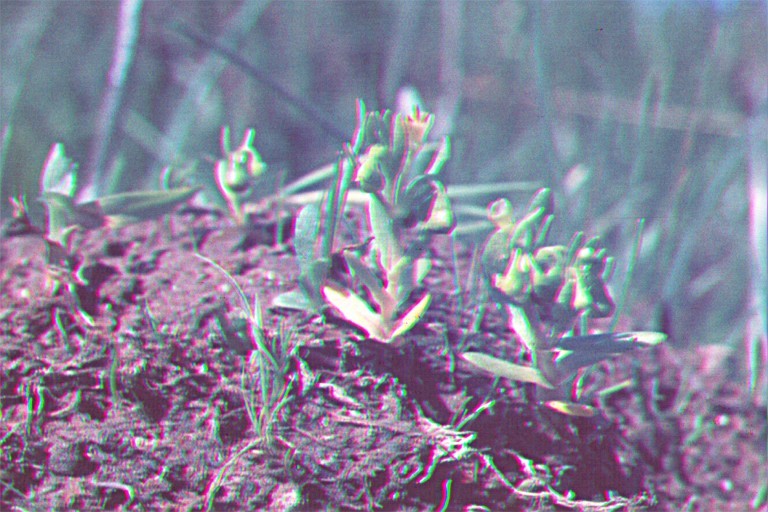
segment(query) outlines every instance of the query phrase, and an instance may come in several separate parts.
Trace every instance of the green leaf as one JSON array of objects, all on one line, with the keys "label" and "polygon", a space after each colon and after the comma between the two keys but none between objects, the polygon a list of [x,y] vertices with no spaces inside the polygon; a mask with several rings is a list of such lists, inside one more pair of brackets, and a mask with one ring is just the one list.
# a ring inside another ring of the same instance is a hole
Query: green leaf
[{"label": "green leaf", "polygon": [[434,196],[426,218],[421,223],[417,229],[437,234],[448,234],[453,230],[456,225],[456,220],[452,208],[450,200],[442,183],[436,180],[431,183],[434,189]]},{"label": "green leaf", "polygon": [[374,238],[374,243],[377,248],[379,256],[379,264],[383,270],[388,271],[399,257],[400,249],[399,241],[395,238],[393,223],[385,206],[377,196],[372,196],[369,205],[369,218]]},{"label": "green leaf", "polygon": [[632,331],[621,333],[606,333],[580,336],[564,337],[560,339],[555,343],[554,347],[561,350],[609,354],[618,354],[636,348],[641,348],[637,345],[654,346],[663,342],[667,339],[667,335],[661,332],[647,331]]},{"label": "green leaf", "polygon": [[66,245],[65,241],[67,228],[74,224],[76,216],[73,200],[70,196],[54,192],[48,192],[43,194],[42,199],[46,207],[48,215],[47,238],[52,241],[62,245]]},{"label": "green leaf", "polygon": [[385,184],[385,178],[382,172],[382,166],[387,166],[388,152],[387,146],[381,144],[377,144],[370,147],[366,153],[360,157],[362,162],[355,171],[355,175],[354,180],[358,183],[361,190],[367,193],[375,193],[381,191]]},{"label": "green leaf", "polygon": [[542,373],[538,370],[534,368],[519,365],[502,360],[482,353],[474,352],[469,352],[461,355],[462,358],[473,365],[497,376],[517,381],[532,383],[548,389],[554,389],[553,385],[549,383]]},{"label": "green leaf", "polygon": [[310,287],[306,290],[312,300],[316,297],[319,299],[321,288],[325,281],[331,266],[331,259],[320,258],[311,262],[306,272],[302,272],[300,276],[300,282],[304,282]]},{"label": "green leaf", "polygon": [[357,277],[369,291],[376,302],[381,306],[391,307],[392,297],[384,291],[384,287],[382,281],[371,271],[372,270],[356,256],[348,251],[344,251],[344,258],[354,277]]},{"label": "green leaf", "polygon": [[597,410],[593,407],[583,404],[579,404],[565,401],[555,400],[545,402],[545,405],[555,411],[566,415],[578,417],[592,417],[597,414]]},{"label": "green leaf", "polygon": [[428,258],[420,258],[416,260],[414,273],[415,279],[416,284],[420,286],[432,267],[432,261]]},{"label": "green leaf", "polygon": [[318,313],[316,306],[312,300],[304,293],[298,290],[293,290],[291,291],[280,294],[273,299],[271,306],[274,308],[281,308],[304,311],[316,314]]},{"label": "green leaf", "polygon": [[404,125],[405,117],[401,114],[396,114],[394,120],[391,125],[389,146],[393,155],[398,156],[402,154],[405,147],[405,132]]},{"label": "green leaf", "polygon": [[609,358],[625,352],[646,346],[653,346],[663,342],[667,337],[664,333],[639,331],[637,332],[613,333],[568,337],[562,338],[556,341],[554,347],[558,352],[555,362],[556,368],[564,374],[570,374],[583,367],[587,367]]},{"label": "green leaf", "polygon": [[433,156],[431,161],[428,166],[426,173],[430,175],[438,175],[446,162],[450,159],[451,153],[451,146],[449,137],[445,137],[437,150]]},{"label": "green leaf", "polygon": [[51,147],[43,168],[41,178],[41,192],[44,196],[47,193],[55,193],[71,197],[75,195],[77,184],[77,171],[78,165],[66,156],[63,144],[57,143]]},{"label": "green leaf", "polygon": [[295,230],[293,243],[299,267],[302,273],[307,272],[311,264],[316,258],[315,249],[315,245],[317,241],[320,227],[320,206],[316,204],[310,204],[303,207],[299,212],[295,222]]},{"label": "green leaf", "polygon": [[431,177],[424,175],[416,178],[408,184],[404,192],[399,199],[397,205],[398,218],[406,227],[411,228],[420,222],[427,220],[437,193],[436,189],[433,185]]},{"label": "green leaf", "polygon": [[120,227],[128,224],[151,219],[171,213],[174,208],[190,199],[198,190],[197,188],[185,187],[163,191],[148,191],[130,192],[101,197],[97,200],[81,204],[77,208],[98,206],[106,217],[110,225],[114,227]]},{"label": "green leaf", "polygon": [[360,297],[356,294],[346,289],[337,289],[330,286],[323,286],[323,294],[327,302],[337,309],[345,319],[363,329],[370,337],[379,341],[385,342],[389,340],[388,330],[381,316],[372,310],[368,304]]},{"label": "green leaf", "polygon": [[423,297],[396,322],[392,332],[390,335],[390,340],[394,340],[401,336],[413,328],[423,317],[431,303],[431,294],[428,293]]}]

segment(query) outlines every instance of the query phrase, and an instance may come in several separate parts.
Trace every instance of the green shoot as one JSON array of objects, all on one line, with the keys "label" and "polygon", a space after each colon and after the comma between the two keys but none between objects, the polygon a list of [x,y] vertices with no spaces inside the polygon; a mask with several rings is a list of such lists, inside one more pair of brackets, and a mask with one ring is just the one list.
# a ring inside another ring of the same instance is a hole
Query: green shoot
[{"label": "green shoot", "polygon": [[438,175],[449,156],[449,143],[446,138],[438,144],[428,144],[426,139],[433,122],[432,116],[415,110],[411,116],[394,115],[389,111],[378,113],[365,113],[365,106],[361,101],[358,110],[361,114],[353,142],[350,147],[355,164],[354,179],[361,191],[369,195],[368,218],[374,241],[344,251],[343,255],[351,277],[359,281],[367,291],[368,299],[347,286],[332,284],[322,287],[323,296],[345,319],[361,328],[372,338],[380,342],[398,344],[402,335],[412,329],[424,315],[431,301],[431,294],[425,293],[409,308],[405,308],[413,292],[421,286],[431,267],[431,261],[425,254],[433,235],[450,233],[456,223],[445,188]]},{"label": "green shoot", "polygon": [[[279,295],[273,302],[272,306],[309,311],[318,315],[324,307],[323,290],[331,264],[335,238],[345,206],[354,171],[354,162],[351,156],[358,144],[346,145],[344,153],[333,168],[336,178],[334,183],[324,195],[319,203],[306,204],[300,211],[295,223],[294,246],[300,270],[299,289]],[[358,127],[363,123],[364,115],[362,108],[358,108]]]}]

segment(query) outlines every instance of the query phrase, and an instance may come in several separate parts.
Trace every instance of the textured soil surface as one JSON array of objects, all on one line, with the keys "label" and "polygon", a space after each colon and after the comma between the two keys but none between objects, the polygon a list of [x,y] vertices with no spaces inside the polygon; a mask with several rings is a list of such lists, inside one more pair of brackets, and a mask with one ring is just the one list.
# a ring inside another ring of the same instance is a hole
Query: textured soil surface
[{"label": "textured soil surface", "polygon": [[[245,236],[228,219],[189,209],[163,221],[149,222],[114,231],[106,229],[74,234],[74,247],[81,258],[79,278],[52,292],[41,235],[6,229],[0,241],[0,405],[0,509],[5,510],[533,510],[748,510],[758,489],[766,442],[766,408],[724,377],[729,363],[714,350],[677,348],[676,341],[598,366],[590,375],[588,385],[601,388],[630,379],[633,384],[596,402],[603,413],[595,418],[566,417],[532,402],[529,387],[475,373],[455,359],[460,345],[511,358],[520,350],[503,317],[490,307],[477,333],[466,335],[474,319],[467,297],[455,293],[453,259],[447,247],[432,247],[436,260],[427,284],[435,299],[425,318],[400,349],[374,343],[330,312],[325,320],[286,310],[265,311],[266,334],[276,336],[281,323],[299,347],[292,361],[290,401],[273,424],[274,441],[268,444],[255,433],[245,406],[247,396],[258,396],[252,363],[226,346],[213,318],[220,311],[233,316],[239,299],[225,276],[193,254],[196,249],[228,270],[249,296],[256,292],[265,306],[279,293],[295,288],[298,271],[290,243],[291,219],[282,225],[286,243],[276,244],[277,223],[265,213]],[[458,275],[464,280],[470,268],[471,249],[458,251]],[[494,404],[471,416],[485,401]],[[78,313],[78,304],[94,321]]]}]

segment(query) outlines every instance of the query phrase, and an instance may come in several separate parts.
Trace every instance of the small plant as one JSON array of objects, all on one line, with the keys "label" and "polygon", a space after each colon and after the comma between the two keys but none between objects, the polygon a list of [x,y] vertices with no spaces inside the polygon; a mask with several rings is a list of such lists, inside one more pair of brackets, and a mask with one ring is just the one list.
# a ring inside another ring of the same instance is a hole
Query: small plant
[{"label": "small plant", "polygon": [[408,331],[422,318],[431,301],[431,294],[425,293],[410,307],[404,310],[413,292],[421,285],[431,267],[431,262],[425,254],[433,235],[450,233],[456,223],[445,188],[438,176],[449,155],[449,143],[447,139],[437,144],[428,144],[426,139],[433,123],[433,116],[415,110],[411,116],[394,115],[389,111],[367,114],[361,101],[359,122],[348,157],[354,165],[354,181],[368,197],[368,223],[373,235],[371,239],[342,251],[350,277],[357,279],[368,292],[368,299],[342,284],[332,283],[322,286],[323,297],[349,321],[366,331],[370,337],[381,342],[397,344],[401,335]]},{"label": "small plant", "polygon": [[[492,300],[504,306],[509,313],[510,325],[530,353],[530,366],[519,365],[477,352],[468,352],[461,355],[466,361],[497,376],[535,384],[549,407],[567,415],[593,416],[596,410],[590,406],[569,401],[566,396],[567,383],[580,368],[588,367],[607,358],[639,347],[655,345],[665,340],[667,335],[656,332],[640,332],[588,334],[588,319],[607,317],[614,312],[614,304],[604,280],[610,276],[613,262],[597,237],[584,242],[583,232],[576,233],[567,246],[546,244],[547,235],[554,217],[552,195],[550,189],[542,189],[533,198],[526,214],[516,222],[510,202],[502,198],[489,206],[488,215],[495,228],[483,248],[482,261]],[[581,335],[572,335],[577,325]]]},{"label": "small plant", "polygon": [[243,203],[251,193],[255,181],[266,172],[267,168],[260,155],[253,145],[256,130],[252,129],[246,130],[239,148],[231,149],[229,127],[223,127],[221,133],[221,147],[224,158],[218,160],[214,167],[214,177],[218,190],[225,201],[231,216],[239,226],[244,224],[246,219]]},{"label": "small plant", "polygon": [[[95,200],[76,203],[78,176],[78,165],[66,156],[64,146],[58,143],[53,145],[44,164],[40,180],[41,199],[47,210],[46,230],[42,230],[47,249],[47,261],[50,286],[55,294],[61,283],[65,283],[73,297],[77,299],[76,286],[89,284],[83,275],[81,261],[73,251],[71,245],[71,237],[76,229],[94,229],[104,226],[118,228],[132,223],[150,219],[170,213],[175,207],[185,202],[198,191],[194,188],[181,188],[158,191],[130,192],[104,196]],[[16,217],[31,224],[28,218],[24,201],[21,197],[13,202]],[[86,313],[81,311],[84,317],[90,322]]]},{"label": "small plant", "polygon": [[[216,313],[216,320],[225,342],[229,348],[244,358],[243,371],[241,378],[241,385],[247,413],[260,440],[268,446],[272,446],[274,439],[274,425],[280,413],[289,402],[295,378],[288,378],[291,371],[291,362],[300,347],[294,342],[293,330],[287,330],[282,324],[275,336],[270,337],[265,333],[261,305],[255,293],[252,306],[243,290],[229,273],[214,261],[196,253],[197,257],[213,266],[224,275],[237,291],[241,306],[231,318],[221,313]],[[250,368],[255,369],[256,377],[255,382],[248,370]]]},{"label": "small plant", "polygon": [[225,276],[237,292],[241,305],[231,319],[221,313],[216,313],[216,320],[226,345],[243,358],[240,387],[246,411],[257,437],[231,456],[221,467],[206,491],[206,510],[214,510],[214,500],[227,474],[243,455],[257,448],[273,449],[275,440],[275,427],[283,411],[293,398],[291,392],[300,377],[290,365],[298,354],[299,345],[295,341],[293,328],[288,329],[284,323],[280,323],[276,335],[269,337],[265,331],[261,306],[258,295],[254,294],[252,305],[242,289],[230,273],[209,258],[196,254],[198,258],[214,267]]}]

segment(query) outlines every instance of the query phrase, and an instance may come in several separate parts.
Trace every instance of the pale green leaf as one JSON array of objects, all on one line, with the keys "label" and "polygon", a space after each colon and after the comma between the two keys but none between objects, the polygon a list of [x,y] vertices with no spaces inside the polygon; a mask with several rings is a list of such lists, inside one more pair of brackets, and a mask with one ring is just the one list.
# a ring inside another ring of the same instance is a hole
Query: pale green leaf
[{"label": "pale green leaf", "polygon": [[77,164],[66,156],[64,147],[61,143],[56,143],[51,147],[43,168],[41,178],[41,193],[56,193],[71,197],[75,195],[77,183]]},{"label": "pale green leaf", "polygon": [[559,413],[571,416],[580,417],[594,417],[597,413],[597,409],[588,405],[580,404],[557,400],[553,400],[545,403],[546,406]]},{"label": "pale green leaf", "polygon": [[428,293],[421,299],[397,321],[390,336],[390,341],[395,339],[412,329],[424,316],[431,302],[431,294]]},{"label": "pale green leaf", "polygon": [[308,204],[302,208],[299,212],[295,222],[294,237],[293,242],[296,255],[300,270],[304,273],[308,272],[311,263],[316,259],[315,250],[316,243],[318,239],[320,226],[320,206],[316,204]]},{"label": "pale green leaf", "polygon": [[77,206],[86,208],[98,205],[113,227],[119,227],[128,224],[156,218],[171,213],[174,208],[190,199],[198,190],[197,188],[186,187],[161,191],[148,191],[130,192],[106,196],[91,202]]},{"label": "pale green leaf", "polygon": [[381,316],[374,311],[362,298],[349,290],[343,289],[337,289],[330,286],[323,286],[323,294],[327,302],[337,309],[345,319],[363,329],[370,337],[380,341],[387,341],[389,338],[387,331],[388,331]]},{"label": "pale green leaf", "polygon": [[280,294],[274,298],[271,305],[274,308],[281,308],[304,311],[312,313],[317,313],[317,308],[307,295],[297,290],[293,290]]},{"label": "pale green leaf", "polygon": [[473,365],[478,367],[497,376],[506,378],[512,380],[532,383],[548,389],[554,389],[553,385],[549,383],[542,373],[538,370],[534,368],[519,365],[502,360],[482,353],[472,352],[462,354],[462,358]]}]

